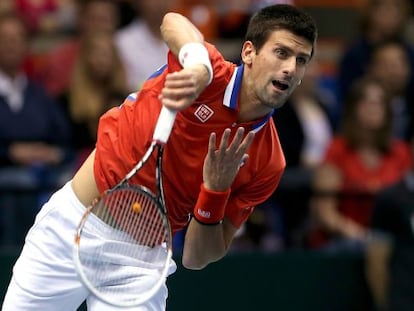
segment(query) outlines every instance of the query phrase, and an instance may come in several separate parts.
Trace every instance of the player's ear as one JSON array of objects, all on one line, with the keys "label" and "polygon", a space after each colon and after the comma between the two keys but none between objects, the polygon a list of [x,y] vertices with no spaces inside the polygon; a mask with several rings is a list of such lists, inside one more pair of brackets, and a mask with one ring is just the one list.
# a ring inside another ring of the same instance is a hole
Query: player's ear
[{"label": "player's ear", "polygon": [[256,50],[252,42],[250,41],[245,41],[242,48],[241,55],[242,60],[244,64],[248,66],[251,65],[256,54]]}]

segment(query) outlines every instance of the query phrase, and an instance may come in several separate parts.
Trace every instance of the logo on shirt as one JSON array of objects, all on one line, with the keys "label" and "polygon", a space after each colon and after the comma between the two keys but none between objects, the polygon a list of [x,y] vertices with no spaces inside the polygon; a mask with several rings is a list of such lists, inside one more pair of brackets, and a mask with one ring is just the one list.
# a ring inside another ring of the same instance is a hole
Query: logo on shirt
[{"label": "logo on shirt", "polygon": [[202,104],[203,105],[200,105],[194,113],[194,114],[200,121],[204,123],[209,119],[211,118],[214,113],[214,112],[211,108],[206,105]]},{"label": "logo on shirt", "polygon": [[210,219],[209,218],[211,217],[211,213],[208,211],[202,210],[198,208],[197,210],[198,214],[199,214],[204,218]]}]

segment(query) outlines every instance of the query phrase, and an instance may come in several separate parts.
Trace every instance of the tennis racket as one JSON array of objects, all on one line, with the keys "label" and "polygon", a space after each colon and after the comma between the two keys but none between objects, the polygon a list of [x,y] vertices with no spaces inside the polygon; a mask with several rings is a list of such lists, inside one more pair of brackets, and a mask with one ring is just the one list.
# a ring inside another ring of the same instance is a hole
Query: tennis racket
[{"label": "tennis racket", "polygon": [[[162,183],[162,160],[163,148],[169,137],[176,116],[176,112],[163,107],[159,116],[154,132],[152,142],[143,157],[129,173],[114,187],[106,191],[87,208],[77,228],[75,236],[74,258],[76,270],[85,286],[99,299],[111,305],[119,307],[130,307],[139,305],[150,299],[160,288],[164,283],[167,276],[172,255],[172,236],[165,206]],[[156,194],[143,185],[132,185],[128,181],[142,169],[154,153],[156,153],[155,184]]]}]

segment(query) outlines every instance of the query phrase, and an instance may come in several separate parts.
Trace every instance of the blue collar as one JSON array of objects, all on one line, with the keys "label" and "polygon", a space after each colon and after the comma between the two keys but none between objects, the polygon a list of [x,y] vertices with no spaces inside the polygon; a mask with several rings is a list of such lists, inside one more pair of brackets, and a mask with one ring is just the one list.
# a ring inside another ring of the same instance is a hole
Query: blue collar
[{"label": "blue collar", "polygon": [[[237,110],[238,102],[238,98],[240,91],[243,76],[244,68],[244,64],[242,64],[235,68],[232,76],[230,81],[226,88],[223,100],[223,105],[233,110]],[[257,132],[264,126],[274,113],[274,108],[269,114],[257,122],[252,125],[251,130]]]}]

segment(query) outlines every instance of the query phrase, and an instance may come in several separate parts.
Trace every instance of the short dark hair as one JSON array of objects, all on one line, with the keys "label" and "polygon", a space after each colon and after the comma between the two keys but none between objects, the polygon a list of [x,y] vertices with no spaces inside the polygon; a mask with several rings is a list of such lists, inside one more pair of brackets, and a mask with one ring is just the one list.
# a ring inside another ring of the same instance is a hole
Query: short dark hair
[{"label": "short dark hair", "polygon": [[312,44],[312,55],[313,55],[318,34],[317,26],[313,18],[307,13],[291,5],[279,4],[265,7],[254,14],[250,19],[245,37],[245,41],[251,41],[258,51],[260,50],[267,40],[272,32],[276,30],[287,30],[300,37],[304,38]]}]

